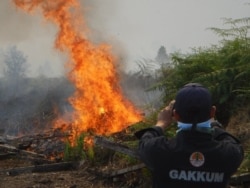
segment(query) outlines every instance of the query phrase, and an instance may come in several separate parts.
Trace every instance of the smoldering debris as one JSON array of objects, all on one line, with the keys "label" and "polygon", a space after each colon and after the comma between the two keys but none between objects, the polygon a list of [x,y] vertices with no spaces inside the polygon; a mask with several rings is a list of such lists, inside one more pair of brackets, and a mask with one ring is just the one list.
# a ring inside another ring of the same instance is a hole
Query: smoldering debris
[{"label": "smoldering debris", "polygon": [[11,84],[4,78],[0,79],[0,128],[4,134],[15,136],[17,135],[37,133],[45,130],[51,128],[51,123],[57,116],[66,112],[73,111],[67,99],[71,96],[74,91],[73,85],[66,79],[62,77],[60,78],[49,78],[24,78],[18,81],[18,87],[16,87]]}]

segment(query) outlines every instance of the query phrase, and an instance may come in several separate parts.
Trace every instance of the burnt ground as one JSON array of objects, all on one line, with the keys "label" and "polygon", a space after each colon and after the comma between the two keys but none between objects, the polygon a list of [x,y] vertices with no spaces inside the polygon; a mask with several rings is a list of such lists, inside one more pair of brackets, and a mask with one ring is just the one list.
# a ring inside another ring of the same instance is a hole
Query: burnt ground
[{"label": "burnt ground", "polygon": [[[127,171],[128,168],[142,164],[139,160],[132,156],[103,147],[99,146],[95,146],[93,150],[95,154],[94,158],[89,157],[82,160],[80,164],[75,165],[71,168],[61,168],[58,170],[48,168],[48,164],[59,164],[69,162],[69,163],[79,161],[77,160],[72,160],[68,161],[61,159],[46,160],[42,159],[36,155],[31,155],[28,149],[32,149],[36,153],[43,154],[45,153],[51,156],[53,152],[47,152],[51,145],[53,149],[62,148],[57,141],[57,138],[54,133],[53,136],[40,135],[39,139],[35,140],[33,139],[38,137],[38,135],[25,137],[6,143],[10,146],[13,146],[20,149],[19,152],[12,151],[7,147],[0,146],[0,188],[86,188],[114,188],[144,188],[151,187],[150,179],[150,175],[145,167],[130,171]],[[14,172],[18,169],[22,168],[26,169],[29,167],[44,166],[43,172],[39,171],[39,172],[32,170]],[[118,175],[109,176],[111,173],[116,172],[121,169],[126,171]],[[115,139],[115,143],[120,142],[125,143],[125,138],[121,141],[121,137],[119,134],[119,141]],[[32,140],[23,150],[23,148],[26,144],[28,138]],[[118,145],[113,143],[114,148]],[[8,153],[12,155],[4,155]]]},{"label": "burnt ground", "polygon": [[[110,167],[115,164],[109,164],[109,166],[94,166],[88,163],[84,163],[77,169],[66,170],[51,172],[29,173],[11,174],[7,173],[3,173],[3,169],[11,169],[21,167],[26,167],[32,165],[31,161],[19,159],[15,157],[11,157],[11,158],[0,161],[0,188],[151,188],[150,175],[145,173],[149,172],[144,168],[121,175],[112,177],[113,178],[104,177],[100,174],[104,174],[104,172],[111,172],[117,169],[122,167],[122,165],[115,166]],[[241,188],[250,187],[248,184],[244,186],[228,186],[228,188]]]},{"label": "burnt ground", "polygon": [[[62,135],[54,132],[47,134],[37,134],[19,137],[15,137],[7,140],[3,137],[0,136],[0,188],[92,188],[143,188],[150,188],[151,184],[148,172],[146,168],[140,168],[137,170],[126,172],[127,168],[141,164],[135,157],[103,147],[98,145],[93,148],[94,152],[93,158],[89,157],[84,159],[81,165],[77,165],[77,168],[74,167],[69,169],[51,170],[44,169],[43,172],[28,170],[28,172],[14,172],[17,170],[23,168],[25,169],[30,167],[53,164],[60,164],[68,161],[61,158],[61,153],[64,152],[65,143],[61,141]],[[134,142],[134,138],[132,138],[126,134],[122,133],[112,137],[111,147],[112,145],[115,149],[118,146],[126,146],[129,148],[133,148],[129,142]],[[125,168],[125,173],[119,175],[109,176],[112,173]],[[41,159],[39,155],[44,155],[47,157]],[[69,162],[74,162],[79,160],[71,160]],[[35,156],[31,153],[28,152],[35,152]],[[118,147],[123,150],[125,147]],[[52,156],[52,160],[47,158]]]},{"label": "burnt ground", "polygon": [[[63,168],[59,170],[48,168],[46,165],[53,164],[60,164],[65,163],[65,161],[37,164],[37,162],[23,155],[17,154],[5,157],[0,155],[0,188],[151,188],[150,175],[149,171],[144,167],[114,176],[107,177],[112,173],[132,167],[140,165],[140,162],[128,157],[124,156],[121,157],[121,154],[114,152],[108,152],[112,159],[105,160],[107,154],[107,150],[104,150],[95,157],[104,160],[95,162],[86,160],[81,161],[81,164],[77,163],[77,168],[75,165],[70,168]],[[31,167],[45,165],[43,172],[31,171],[25,172],[21,171],[16,173],[15,170],[18,169]],[[244,186],[228,186],[231,188],[237,188],[250,187],[249,183]]]},{"label": "burnt ground", "polygon": [[[99,173],[111,168],[108,166],[94,166],[88,163],[84,163],[77,169],[65,170],[54,172],[25,173],[21,173],[17,175],[13,174],[6,173],[1,173],[0,178],[0,187],[3,188],[86,188],[113,188],[122,187],[126,188],[133,187],[150,187],[150,184],[142,183],[142,170],[143,169],[110,178],[104,177]],[[30,161],[19,159],[16,157],[11,157],[11,158],[0,161],[0,168],[2,172],[5,169],[9,169],[21,167],[26,167],[34,164]]]},{"label": "burnt ground", "polygon": [[[110,177],[103,176],[104,174],[108,174],[117,170],[126,168],[140,163],[140,162],[116,152],[99,148],[99,150],[95,150],[96,154],[95,156],[96,162],[86,160],[78,169],[63,170],[50,172],[34,172],[15,174],[10,174],[3,171],[7,169],[14,169],[20,167],[26,167],[34,165],[34,161],[20,154],[6,157],[1,157],[1,151],[0,154],[0,188],[92,188],[146,188],[151,188],[150,175],[147,169],[143,168],[123,174],[118,176]],[[237,122],[247,117],[249,118],[248,114],[240,113],[240,116],[232,120],[232,126],[229,124],[228,130],[241,139],[245,148],[248,148],[249,144],[249,119],[245,120],[242,125]],[[117,139],[112,137],[116,143],[122,143],[124,144],[128,141],[133,141],[133,138],[128,138],[128,134],[119,134]],[[247,185],[231,186],[235,188],[250,187],[248,182]],[[40,145],[35,141],[34,146],[42,146],[38,148],[44,148],[44,142]],[[57,143],[53,140],[47,145],[52,146],[54,145],[50,143]],[[249,163],[249,160],[245,160],[242,164]],[[38,152],[35,147],[33,148],[33,151]],[[237,129],[233,126],[238,123]],[[16,146],[13,142],[8,144]],[[49,138],[44,136],[45,139]],[[61,144],[56,144],[57,146]]]}]

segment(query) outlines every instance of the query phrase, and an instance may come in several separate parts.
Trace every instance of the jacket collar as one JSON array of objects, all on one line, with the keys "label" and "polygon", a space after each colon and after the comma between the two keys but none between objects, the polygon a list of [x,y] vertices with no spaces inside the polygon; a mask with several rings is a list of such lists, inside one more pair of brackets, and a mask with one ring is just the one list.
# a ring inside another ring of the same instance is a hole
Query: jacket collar
[{"label": "jacket collar", "polygon": [[195,130],[192,129],[193,124],[189,123],[178,122],[177,126],[179,129],[178,128],[177,132],[184,131],[190,131],[194,132],[195,131],[207,133],[211,133],[213,129],[212,129],[210,124],[211,124],[210,120],[207,121],[198,123],[197,122]]}]

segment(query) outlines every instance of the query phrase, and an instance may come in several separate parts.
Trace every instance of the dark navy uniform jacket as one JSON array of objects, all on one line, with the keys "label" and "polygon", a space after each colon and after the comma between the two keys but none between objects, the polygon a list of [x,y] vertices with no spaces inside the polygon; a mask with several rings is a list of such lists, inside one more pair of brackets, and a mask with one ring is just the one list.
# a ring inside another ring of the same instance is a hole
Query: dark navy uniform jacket
[{"label": "dark navy uniform jacket", "polygon": [[234,137],[222,129],[218,128],[211,129],[211,132],[204,132],[188,130],[179,131],[175,137],[171,139],[167,139],[160,127],[154,127],[139,131],[135,135],[140,139],[138,151],[140,158],[152,172],[153,178],[153,187],[156,188],[226,188],[230,178],[237,170],[243,159],[244,153],[240,142]]}]

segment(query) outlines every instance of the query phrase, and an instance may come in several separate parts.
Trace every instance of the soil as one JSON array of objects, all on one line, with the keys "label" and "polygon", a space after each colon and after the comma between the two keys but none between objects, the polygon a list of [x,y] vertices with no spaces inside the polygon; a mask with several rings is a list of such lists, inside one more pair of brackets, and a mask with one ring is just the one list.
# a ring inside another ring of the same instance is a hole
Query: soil
[{"label": "soil", "polygon": [[[92,188],[138,188],[145,188],[150,187],[151,184],[146,181],[144,177],[145,170],[144,168],[123,174],[118,176],[111,177],[103,176],[109,174],[115,170],[123,169],[135,165],[139,162],[134,158],[106,148],[95,146],[95,154],[94,161],[90,159],[86,159],[82,164],[75,168],[64,170],[49,172],[45,168],[45,172],[24,172],[16,174],[7,172],[11,169],[15,169],[23,167],[28,167],[36,165],[44,165],[49,164],[43,161],[36,160],[36,157],[31,159],[31,155],[27,155],[24,153],[16,153],[9,156],[1,155],[7,153],[4,148],[0,150],[0,188]],[[61,144],[58,142],[57,137],[54,136],[55,140],[47,139],[43,139],[47,136],[41,136],[34,135],[34,139],[30,139],[31,137],[22,137],[11,142],[9,140],[7,144],[18,148],[26,146],[30,150],[40,154],[43,150],[48,155],[49,146],[55,149],[60,148]],[[117,136],[124,143],[131,138],[124,138],[123,134]],[[32,144],[26,144],[27,139],[32,140]],[[58,162],[58,160],[51,163],[66,162],[61,159]],[[56,153],[61,157],[60,153],[54,152],[51,153]],[[115,142],[119,142],[116,139]]]},{"label": "soil", "polygon": [[[95,157],[98,163],[94,162],[84,162],[79,168],[61,171],[31,173],[10,174],[3,171],[20,167],[26,167],[35,165],[34,161],[31,160],[21,155],[16,155],[10,156],[3,158],[0,154],[0,188],[151,188],[150,175],[145,168],[130,172],[117,176],[111,178],[103,177],[104,172],[106,174],[119,169],[123,169],[127,167],[131,166],[131,163],[136,164],[136,161],[131,161],[131,159],[126,160],[117,153],[113,151],[103,149],[99,150],[96,150],[97,153]],[[122,137],[122,135],[118,135],[119,139],[121,139],[123,143],[130,139]],[[233,133],[240,138],[241,133],[235,132]],[[237,130],[243,130],[247,133],[244,128],[247,127],[244,125],[242,129]],[[54,143],[54,141],[50,143]],[[102,162],[101,164],[98,162]]]},{"label": "soil", "polygon": [[106,178],[100,175],[100,173],[108,170],[113,164],[111,164],[108,166],[96,166],[86,163],[84,163],[77,169],[53,172],[33,173],[21,173],[17,175],[7,173],[2,171],[7,169],[11,169],[21,167],[26,167],[34,165],[31,161],[27,160],[19,159],[16,157],[11,157],[11,158],[0,160],[0,170],[2,173],[0,173],[0,188],[93,188],[113,188],[124,187],[122,188],[151,187],[142,184],[142,180],[140,180],[141,174],[141,170],[132,172],[111,178]]}]

